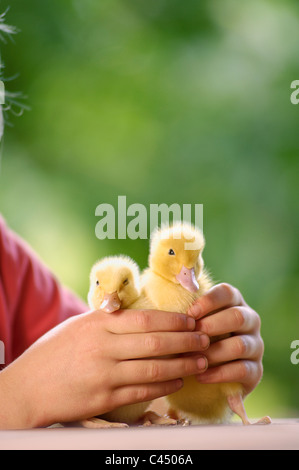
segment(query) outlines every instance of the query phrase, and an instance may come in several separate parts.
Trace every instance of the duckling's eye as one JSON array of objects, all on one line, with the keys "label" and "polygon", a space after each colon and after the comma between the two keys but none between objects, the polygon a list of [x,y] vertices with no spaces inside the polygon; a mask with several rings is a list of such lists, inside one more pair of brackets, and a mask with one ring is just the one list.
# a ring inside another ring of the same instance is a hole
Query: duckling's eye
[{"label": "duckling's eye", "polygon": [[129,282],[128,278],[123,281],[123,285],[125,286],[129,284]]},{"label": "duckling's eye", "polygon": [[97,286],[99,286],[99,280],[97,280],[96,283]]},{"label": "duckling's eye", "polygon": [[175,255],[175,253],[173,249],[170,249],[168,253],[170,255]]}]

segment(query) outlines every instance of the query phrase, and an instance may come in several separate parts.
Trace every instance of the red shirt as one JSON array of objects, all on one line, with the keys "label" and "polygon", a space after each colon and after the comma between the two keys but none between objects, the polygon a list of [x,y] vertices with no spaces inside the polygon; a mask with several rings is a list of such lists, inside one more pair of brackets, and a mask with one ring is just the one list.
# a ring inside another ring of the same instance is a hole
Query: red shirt
[{"label": "red shirt", "polygon": [[6,227],[4,220],[0,216],[0,336],[1,346],[5,353],[5,366],[11,362],[40,337],[49,330],[72,315],[78,314],[88,310],[88,306],[70,291],[63,287],[27,244]]}]

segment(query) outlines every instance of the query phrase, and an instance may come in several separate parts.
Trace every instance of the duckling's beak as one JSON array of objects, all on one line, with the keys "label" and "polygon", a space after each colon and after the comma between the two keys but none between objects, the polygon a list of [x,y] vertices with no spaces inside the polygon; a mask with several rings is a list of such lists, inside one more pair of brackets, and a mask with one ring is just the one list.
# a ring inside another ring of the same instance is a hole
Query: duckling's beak
[{"label": "duckling's beak", "polygon": [[195,276],[195,273],[194,268],[189,269],[187,268],[183,265],[181,270],[179,274],[175,276],[177,280],[181,285],[181,286],[190,292],[194,293],[198,291],[199,287],[199,285]]},{"label": "duckling's beak", "polygon": [[121,302],[117,293],[118,292],[114,292],[110,294],[105,294],[104,297],[102,304],[100,306],[100,310],[102,310],[107,313],[112,313],[120,309],[121,305]]}]

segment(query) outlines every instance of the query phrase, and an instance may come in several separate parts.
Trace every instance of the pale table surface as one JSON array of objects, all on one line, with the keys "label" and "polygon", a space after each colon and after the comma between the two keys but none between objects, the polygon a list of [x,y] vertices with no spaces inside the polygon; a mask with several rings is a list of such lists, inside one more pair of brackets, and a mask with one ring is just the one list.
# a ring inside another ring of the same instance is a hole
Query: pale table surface
[{"label": "pale table surface", "polygon": [[259,450],[299,450],[299,418],[286,420],[274,420],[271,425],[263,426],[259,425],[245,426],[241,424],[193,426],[184,427],[180,426],[162,427],[133,427],[121,429],[86,429],[78,427],[62,427],[41,429],[12,431],[0,431],[0,450],[86,450],[211,450],[215,449],[220,450],[224,449]]}]

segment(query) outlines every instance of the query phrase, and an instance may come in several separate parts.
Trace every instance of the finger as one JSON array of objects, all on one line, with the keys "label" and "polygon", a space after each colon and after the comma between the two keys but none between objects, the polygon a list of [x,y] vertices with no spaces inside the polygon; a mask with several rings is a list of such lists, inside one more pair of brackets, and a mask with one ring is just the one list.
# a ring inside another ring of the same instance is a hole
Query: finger
[{"label": "finger", "polygon": [[201,384],[224,383],[232,383],[237,382],[242,384],[246,392],[249,393],[257,384],[261,378],[262,374],[262,366],[260,362],[258,362],[247,360],[240,360],[232,362],[219,366],[209,368],[202,374],[197,375],[196,378]]},{"label": "finger", "polygon": [[116,339],[112,337],[111,341],[114,341],[113,354],[114,359],[123,360],[142,358],[155,357],[197,351],[201,351],[206,349],[209,343],[209,339],[207,335],[203,335],[196,332],[168,332],[162,333],[160,332],[156,333],[147,333],[120,335],[115,335]]},{"label": "finger", "polygon": [[122,385],[130,385],[144,383],[163,382],[197,374],[206,370],[208,364],[206,358],[200,355],[198,355],[191,357],[187,357],[160,359],[138,360],[132,361],[122,361],[118,363],[113,372],[115,372],[115,381],[119,384],[119,378],[122,377]]},{"label": "finger", "polygon": [[189,309],[187,313],[196,319],[201,318],[206,315],[215,311],[226,308],[240,305],[241,306],[245,306],[246,304],[239,290],[232,286],[226,283],[222,283],[217,285],[212,288],[204,295],[197,299]]},{"label": "finger", "polygon": [[97,312],[105,319],[105,326],[108,331],[118,334],[137,333],[143,333],[163,331],[192,331],[195,327],[195,323],[194,319],[184,314],[172,312],[153,310],[135,310],[120,310],[116,312],[108,314],[101,311]]},{"label": "finger", "polygon": [[263,350],[263,343],[250,335],[239,335],[237,336],[233,336],[229,338],[218,341],[210,345],[207,351],[205,351],[205,355],[208,361],[209,366],[219,365],[220,364],[240,359],[249,359],[254,360],[261,357]]},{"label": "finger", "polygon": [[240,307],[231,307],[200,319],[196,323],[196,330],[211,336],[216,336],[229,333],[248,333],[256,330],[259,323],[259,316],[248,307]]},{"label": "finger", "polygon": [[136,385],[129,385],[117,388],[112,392],[111,401],[112,405],[112,409],[122,406],[137,403],[149,401],[153,400],[160,397],[168,395],[177,391],[182,388],[183,384],[183,379],[178,379],[174,380],[160,383],[156,383]]}]

